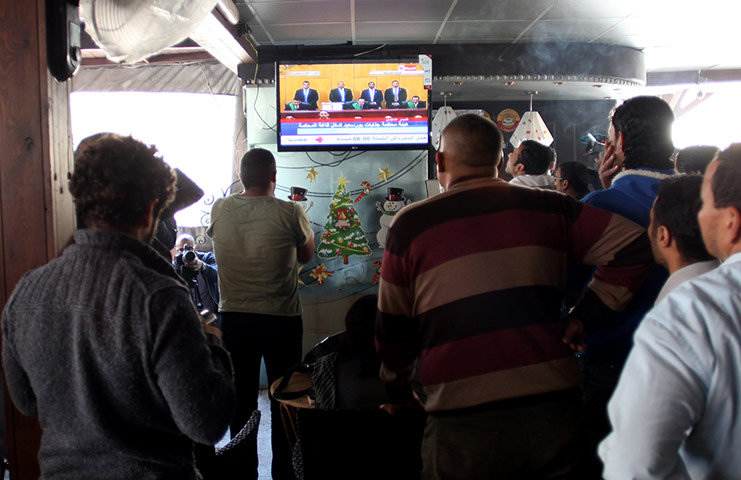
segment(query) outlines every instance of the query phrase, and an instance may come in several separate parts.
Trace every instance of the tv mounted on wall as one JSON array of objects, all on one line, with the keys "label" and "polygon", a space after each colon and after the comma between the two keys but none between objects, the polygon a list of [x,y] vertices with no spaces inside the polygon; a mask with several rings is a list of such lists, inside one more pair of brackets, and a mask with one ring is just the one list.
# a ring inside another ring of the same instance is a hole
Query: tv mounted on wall
[{"label": "tv mounted on wall", "polygon": [[[400,150],[426,149],[430,140],[430,114],[429,89],[431,77],[430,57],[422,56],[413,60],[385,60],[281,61],[276,63],[276,84],[278,120],[278,151]],[[344,83],[344,92],[339,89]]]}]

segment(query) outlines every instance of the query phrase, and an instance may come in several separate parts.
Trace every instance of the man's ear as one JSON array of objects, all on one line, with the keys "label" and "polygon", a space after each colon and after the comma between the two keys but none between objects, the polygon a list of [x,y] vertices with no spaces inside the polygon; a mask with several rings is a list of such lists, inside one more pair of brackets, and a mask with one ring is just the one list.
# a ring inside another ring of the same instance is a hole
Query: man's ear
[{"label": "man's ear", "polygon": [[525,174],[525,167],[523,163],[517,163],[513,165],[513,171],[515,174],[515,176],[521,175]]},{"label": "man's ear", "polygon": [[561,180],[563,187],[564,190],[568,190],[570,187],[569,181],[565,179]]},{"label": "man's ear", "polygon": [[732,244],[737,244],[741,243],[741,212],[736,207],[730,206],[732,207],[728,207],[728,212],[726,220],[728,229],[729,239]]},{"label": "man's ear", "polygon": [[436,165],[437,163],[438,172],[444,172],[446,171],[446,167],[445,163],[444,154],[443,152],[437,151],[435,157]]},{"label": "man's ear", "polygon": [[660,225],[657,230],[657,234],[656,236],[658,244],[663,248],[667,248],[672,242],[672,237],[671,233],[667,227],[663,225]]}]

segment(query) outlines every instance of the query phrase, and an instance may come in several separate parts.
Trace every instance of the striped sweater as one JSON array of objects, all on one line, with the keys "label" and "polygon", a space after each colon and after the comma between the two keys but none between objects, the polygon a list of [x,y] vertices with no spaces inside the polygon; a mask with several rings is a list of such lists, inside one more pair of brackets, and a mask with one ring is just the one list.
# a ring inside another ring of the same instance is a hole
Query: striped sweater
[{"label": "striped sweater", "polygon": [[377,351],[382,361],[381,378],[390,385],[403,385],[416,378],[426,394],[425,407],[430,412],[472,407],[494,401],[566,389],[579,385],[580,377],[571,351],[563,342],[559,319],[567,267],[573,262],[599,266],[594,277],[574,315],[585,318],[597,318],[604,309],[618,310],[624,307],[642,282],[651,262],[650,246],[644,228],[617,215],[578,202],[560,193],[510,185],[500,179],[478,178],[455,184],[449,191],[405,208],[397,215],[389,230],[383,264],[376,335]]}]

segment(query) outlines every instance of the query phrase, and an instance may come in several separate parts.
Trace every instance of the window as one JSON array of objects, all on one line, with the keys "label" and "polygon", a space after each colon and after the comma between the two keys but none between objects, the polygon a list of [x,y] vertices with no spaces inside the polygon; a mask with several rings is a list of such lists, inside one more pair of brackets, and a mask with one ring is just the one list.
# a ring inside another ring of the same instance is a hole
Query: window
[{"label": "window", "polygon": [[204,197],[193,205],[176,213],[175,218],[179,227],[195,227],[201,225],[203,217],[210,212],[210,205],[214,199],[221,197],[232,182],[233,176],[234,136],[236,96],[189,93],[149,92],[73,92],[70,101],[73,141],[75,149],[82,139],[95,133],[108,132],[131,136],[146,143],[155,145],[164,159],[171,167],[180,169],[205,192]]}]

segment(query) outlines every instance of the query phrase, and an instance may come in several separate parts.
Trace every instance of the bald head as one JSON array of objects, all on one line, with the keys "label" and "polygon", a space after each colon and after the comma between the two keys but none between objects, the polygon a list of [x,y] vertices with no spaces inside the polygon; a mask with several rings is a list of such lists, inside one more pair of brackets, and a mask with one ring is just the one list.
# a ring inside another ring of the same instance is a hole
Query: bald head
[{"label": "bald head", "polygon": [[192,249],[195,245],[195,241],[192,235],[185,233],[178,235],[176,241],[176,245],[175,243],[176,248],[183,248],[184,245],[188,245]]},{"label": "bald head", "polygon": [[444,153],[449,167],[460,166],[479,168],[495,168],[500,160],[503,138],[501,131],[492,121],[475,114],[466,114],[457,117],[451,121],[443,131],[442,136],[440,151]]}]

